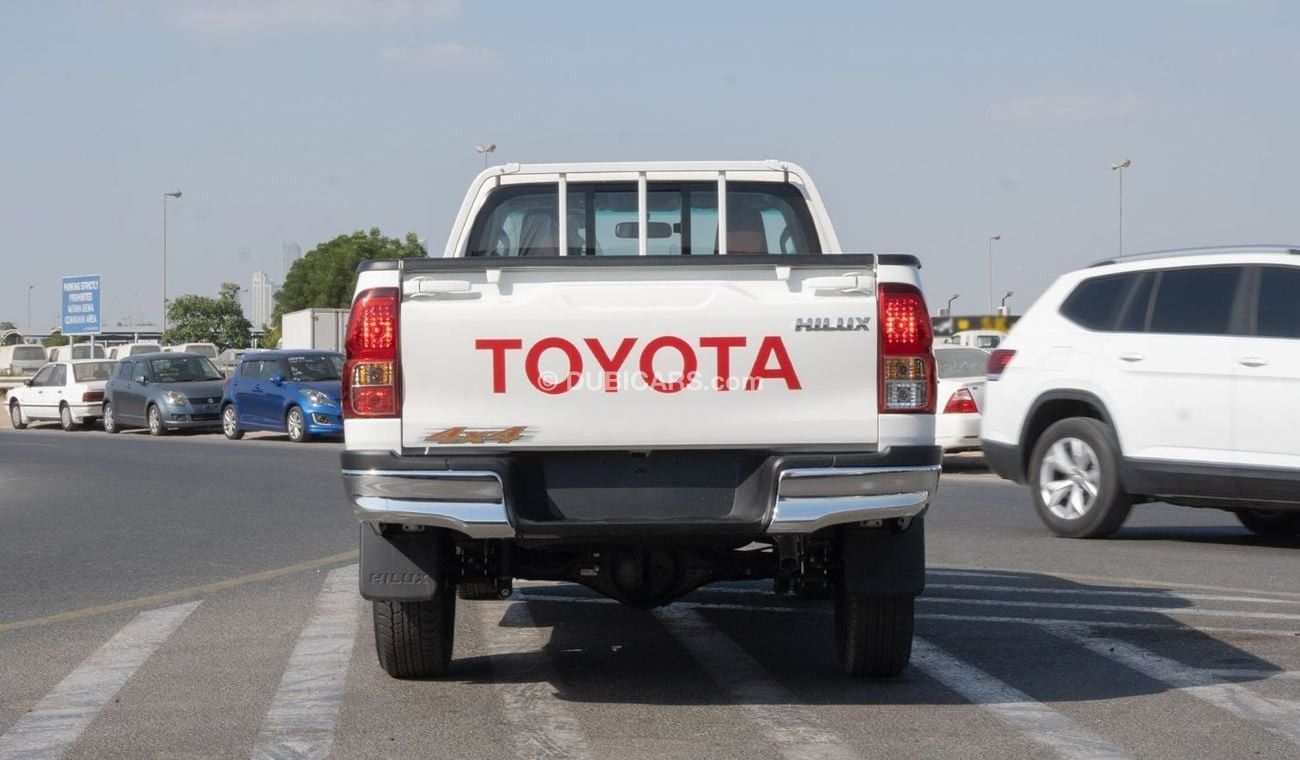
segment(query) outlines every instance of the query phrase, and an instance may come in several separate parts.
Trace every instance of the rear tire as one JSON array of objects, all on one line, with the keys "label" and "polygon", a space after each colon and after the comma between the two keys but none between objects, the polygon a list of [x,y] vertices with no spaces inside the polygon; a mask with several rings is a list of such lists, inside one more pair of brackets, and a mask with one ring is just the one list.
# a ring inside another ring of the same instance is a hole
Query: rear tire
[{"label": "rear tire", "polygon": [[1252,532],[1258,535],[1274,538],[1289,538],[1300,534],[1300,512],[1276,510],[1240,510],[1235,513],[1239,521]]},{"label": "rear tire", "polygon": [[10,404],[9,412],[12,427],[16,430],[22,430],[28,427],[27,423],[23,419],[20,402],[15,401]]},{"label": "rear tire", "polygon": [[451,661],[454,638],[456,595],[450,584],[441,583],[434,600],[410,602],[373,601],[373,620],[378,659],[381,666],[391,677],[403,679],[437,677],[447,673]]},{"label": "rear tire", "polygon": [[[1120,459],[1113,431],[1097,419],[1077,417],[1059,421],[1047,428],[1035,445],[1030,460],[1028,475],[1032,502],[1041,520],[1056,535],[1073,538],[1097,538],[1109,536],[1118,530],[1129,514],[1131,503],[1120,479]],[[1052,498],[1055,493],[1061,494],[1059,500]]]},{"label": "rear tire", "polygon": [[846,586],[836,590],[834,622],[838,655],[843,672],[851,676],[894,677],[903,672],[910,660],[914,627],[914,595],[864,596],[853,594]]},{"label": "rear tire", "polygon": [[111,403],[106,402],[103,407],[103,423],[104,431],[108,434],[115,434],[119,433],[121,429],[117,423],[115,415],[115,411]]},{"label": "rear tire", "polygon": [[63,430],[70,432],[78,429],[82,426],[75,421],[72,416],[70,408],[67,404],[60,405],[60,425]]},{"label": "rear tire", "polygon": [[237,412],[233,404],[229,404],[222,409],[222,429],[226,438],[230,440],[237,440],[242,439],[244,435],[244,431],[239,428]]}]

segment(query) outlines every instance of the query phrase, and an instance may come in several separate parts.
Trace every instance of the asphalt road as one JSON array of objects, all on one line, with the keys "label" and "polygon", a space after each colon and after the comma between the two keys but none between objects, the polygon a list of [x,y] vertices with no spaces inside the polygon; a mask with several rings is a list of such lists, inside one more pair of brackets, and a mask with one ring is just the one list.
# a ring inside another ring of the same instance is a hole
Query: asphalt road
[{"label": "asphalt road", "polygon": [[1032,515],[1023,489],[998,481],[967,459],[952,461],[928,520],[929,587],[918,607],[918,636],[912,669],[893,682],[856,681],[839,675],[832,657],[827,604],[773,595],[765,585],[735,584],[706,589],[658,612],[630,611],[568,584],[525,584],[510,601],[460,603],[454,672],[443,681],[401,682],[388,679],[376,665],[368,609],[355,594],[355,526],[342,496],[335,443],[293,445],[275,436],[230,443],[215,435],[152,438],[41,428],[0,432],[0,757],[417,757],[766,758],[855,757],[1300,757],[1300,542],[1271,542],[1249,535],[1225,512],[1142,506],[1115,540],[1085,542],[1050,538]]}]

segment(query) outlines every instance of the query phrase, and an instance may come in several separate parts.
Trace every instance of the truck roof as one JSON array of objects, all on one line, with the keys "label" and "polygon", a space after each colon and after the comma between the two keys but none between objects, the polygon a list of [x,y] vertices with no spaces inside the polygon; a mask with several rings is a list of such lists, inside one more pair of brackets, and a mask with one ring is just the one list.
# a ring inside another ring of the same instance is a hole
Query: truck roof
[{"label": "truck roof", "polygon": [[807,174],[798,164],[774,159],[755,161],[650,161],[604,162],[542,163],[527,164],[510,163],[493,166],[481,173],[480,178],[496,175],[631,172],[708,172],[731,171],[765,171],[780,172],[789,171],[805,178]]}]

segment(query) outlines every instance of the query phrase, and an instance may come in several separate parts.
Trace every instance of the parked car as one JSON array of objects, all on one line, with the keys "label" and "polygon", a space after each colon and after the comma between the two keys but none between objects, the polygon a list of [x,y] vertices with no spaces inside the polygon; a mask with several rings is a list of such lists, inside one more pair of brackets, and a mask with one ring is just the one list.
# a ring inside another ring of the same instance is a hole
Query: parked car
[{"label": "parked car", "polygon": [[42,346],[29,344],[12,345],[0,346],[0,374],[7,375],[30,375],[47,363],[46,351]]},{"label": "parked car", "polygon": [[947,453],[978,450],[981,419],[980,409],[984,395],[985,374],[989,352],[982,349],[958,346],[936,345],[934,349],[938,379],[937,404],[942,405],[936,420],[936,441]]},{"label": "parked car", "polygon": [[115,366],[112,361],[92,359],[56,362],[44,365],[35,376],[7,393],[6,404],[14,429],[24,429],[30,421],[59,420],[63,429],[69,431],[86,426],[100,417],[104,396],[105,384]]},{"label": "parked car", "polygon": [[128,343],[111,347],[108,353],[108,358],[116,360],[147,353],[157,353],[163,350],[159,344],[155,343]]},{"label": "parked car", "polygon": [[915,256],[843,253],[827,210],[808,172],[791,163],[765,161],[526,165],[486,170],[470,186],[442,257],[361,263],[348,326],[344,397],[347,420],[342,466],[345,487],[360,523],[360,594],[371,602],[379,663],[394,678],[442,676],[451,662],[457,601],[508,597],[514,578],[576,582],[632,607],[656,608],[711,582],[740,579],[827,585],[835,597],[828,626],[807,608],[808,630],[822,629],[844,672],[856,676],[897,676],[910,662],[915,604],[925,579],[924,515],[941,476],[942,451],[936,446],[933,335]]},{"label": "parked car", "polygon": [[1249,530],[1274,537],[1300,534],[1300,440],[1295,430],[1300,417],[1300,248],[1255,248],[1170,251],[1108,260],[1059,278],[1022,318],[1004,345],[990,355],[982,440],[988,464],[1001,476],[1030,485],[1034,508],[1051,531],[1066,537],[1102,537],[1120,528],[1134,503],[1152,501],[1231,510]]},{"label": "parked car", "polygon": [[230,348],[221,352],[213,362],[228,378],[233,375],[242,358],[249,353],[258,351],[260,349],[240,349]]},{"label": "parked car", "polygon": [[71,346],[66,345],[49,348],[48,362],[63,362],[87,359],[107,359],[107,353],[104,346],[98,343],[93,344],[88,343],[78,343]]},{"label": "parked car", "polygon": [[161,352],[130,357],[119,361],[116,370],[106,386],[103,413],[105,431],[112,434],[130,427],[146,427],[152,435],[159,436],[175,430],[220,430],[220,402],[224,377],[205,355],[173,352]]},{"label": "parked car", "polygon": [[341,436],[343,432],[341,401],[341,376],[344,355],[336,352],[316,351],[257,351],[244,357],[227,383],[221,401],[222,430],[228,439],[237,440],[248,430],[267,430],[287,433],[291,441],[302,442],[316,436]]},{"label": "parked car", "polygon": [[186,343],[165,347],[163,350],[168,352],[191,353],[204,356],[211,360],[215,360],[218,357],[219,351],[218,347],[213,343],[207,342],[197,342],[193,343]]}]

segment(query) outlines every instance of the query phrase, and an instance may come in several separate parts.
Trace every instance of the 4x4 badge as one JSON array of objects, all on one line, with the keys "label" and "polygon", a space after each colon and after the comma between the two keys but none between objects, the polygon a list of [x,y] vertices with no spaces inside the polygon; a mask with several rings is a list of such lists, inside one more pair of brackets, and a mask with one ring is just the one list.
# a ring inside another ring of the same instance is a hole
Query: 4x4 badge
[{"label": "4x4 badge", "polygon": [[506,428],[479,428],[453,427],[431,433],[424,438],[426,442],[446,445],[463,444],[483,444],[487,443],[508,444],[516,441],[523,437],[528,428],[527,426],[514,426]]}]

